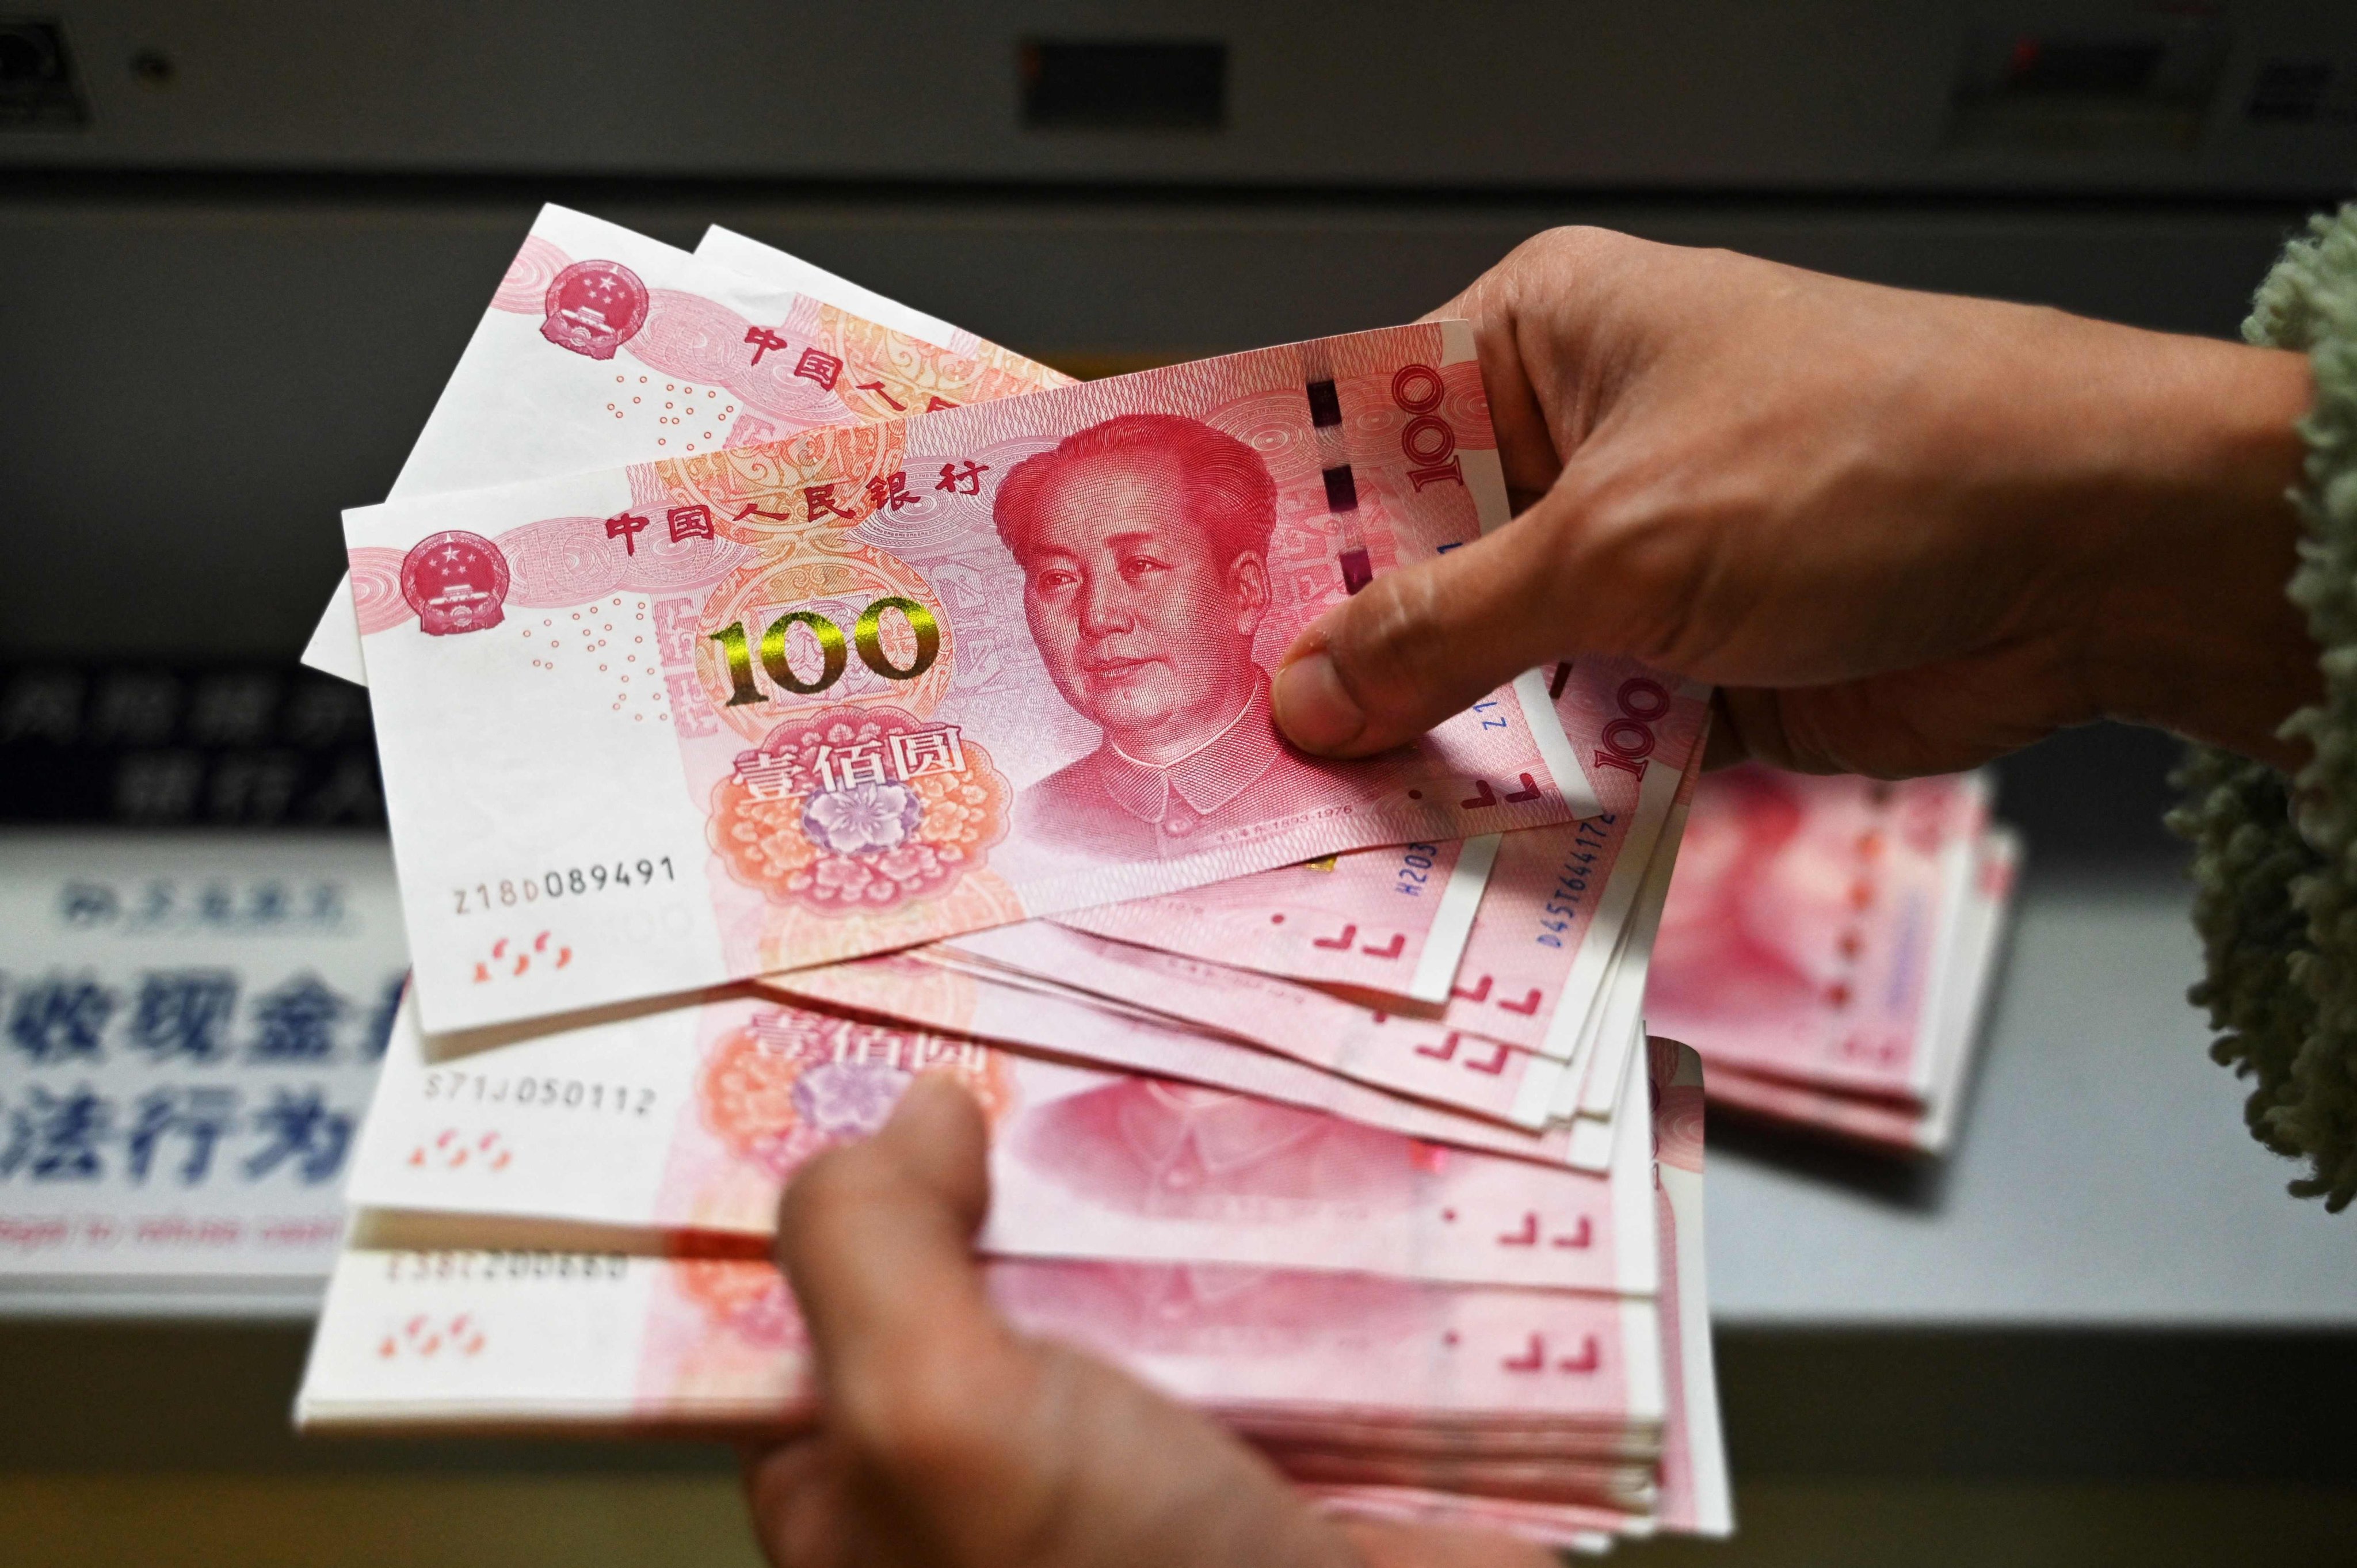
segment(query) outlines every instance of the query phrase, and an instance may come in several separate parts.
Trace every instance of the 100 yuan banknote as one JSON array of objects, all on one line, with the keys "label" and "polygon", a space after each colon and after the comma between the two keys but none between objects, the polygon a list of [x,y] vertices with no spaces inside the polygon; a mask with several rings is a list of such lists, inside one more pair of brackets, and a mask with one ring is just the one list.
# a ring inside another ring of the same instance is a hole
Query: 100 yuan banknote
[{"label": "100 yuan banknote", "polygon": [[[1946,935],[1931,962],[1931,976],[1921,1002],[1932,1067],[1931,1086],[1922,1104],[1815,1083],[1805,1079],[1757,1071],[1727,1060],[1712,1060],[1708,1068],[1712,1100],[1780,1122],[1801,1124],[1875,1147],[1936,1155],[1948,1148],[1957,1126],[1985,1002],[1995,975],[2008,898],[2021,853],[2018,837],[2002,828],[1985,831],[1978,842],[1976,871],[1958,918],[1943,913],[1940,922]],[[1705,1047],[1716,1047],[1717,1036],[1705,1036]]]},{"label": "100 yuan banknote", "polygon": [[1968,774],[1889,783],[1842,778],[1809,778],[1751,766],[1717,775],[1701,787],[1664,913],[1645,1012],[1652,1026],[1748,1072],[1923,1106],[1936,1083],[1943,953],[1970,903],[1991,790],[1986,775]]},{"label": "100 yuan banknote", "polygon": [[992,1204],[979,1244],[1000,1256],[1122,1258],[1370,1271],[1437,1280],[1648,1294],[1655,1285],[1645,1135],[1639,1130],[1609,1179],[1430,1143],[1307,1109],[1170,1079],[1070,1066],[918,1028],[844,1018],[760,997],[728,997],[544,1030],[488,1049],[433,1057],[410,1008],[399,1016],[346,1190],[353,1204],[429,1218],[438,1244],[580,1246],[583,1234],[654,1251],[671,1232],[770,1235],[784,1183],[814,1154],[877,1131],[919,1071],[949,1071],[971,1090],[991,1125]]},{"label": "100 yuan banknote", "polygon": [[[1596,1004],[1608,987],[1639,894],[1681,791],[1699,772],[1707,711],[1707,688],[1669,682],[1625,661],[1586,660],[1577,667],[1612,704],[1600,714],[1569,702],[1558,706],[1568,731],[1604,730],[1638,714],[1652,714],[1646,737],[1654,745],[1629,810],[1507,835],[1501,841],[1445,1004],[1430,1015],[1451,1028],[1509,1043],[1573,1063],[1579,1071],[1597,1021]],[[1566,698],[1588,695],[1574,684]]]},{"label": "100 yuan banknote", "polygon": [[[940,403],[963,404],[1070,382],[1070,378],[776,252],[738,240],[737,252],[762,258],[758,277],[553,203],[541,209],[388,494],[397,500],[746,444],[817,426],[864,422]],[[363,684],[361,628],[407,614],[392,559],[339,585],[304,654],[307,664]]]},{"label": "100 yuan banknote", "polygon": [[[1609,1117],[1638,1024],[1651,929],[1667,888],[1684,800],[1699,774],[1674,771],[1675,759],[1698,760],[1703,722],[1699,697],[1665,698],[1662,764],[1647,770],[1635,811],[1602,813],[1589,821],[1501,835],[1522,872],[1544,868],[1543,881],[1521,874],[1481,897],[1473,926],[1488,930],[1485,962],[1535,979],[1527,1010],[1437,1019],[1401,1015],[1382,999],[1344,994],[1172,950],[1094,936],[1086,918],[1015,924],[918,950],[1049,981],[1241,1038],[1386,1090],[1538,1129],[1554,1115]],[[1581,1164],[1601,1160],[1609,1138],[1592,1132]],[[1507,1019],[1523,1025],[1523,1043],[1483,1026]],[[1668,690],[1641,672],[1620,684]],[[1581,1086],[1597,1079],[1592,1103]]]},{"label": "100 yuan banknote", "polygon": [[1383,1014],[1308,985],[1108,939],[1042,920],[982,931],[917,953],[1046,981],[1155,1013],[1307,1062],[1327,1071],[1400,1094],[1534,1130],[1545,1126],[1566,1064],[1507,1044],[1462,1036],[1432,1022]]},{"label": "100 yuan banknote", "polygon": [[1068,913],[1056,920],[1075,929],[1272,975],[1436,1003],[1447,999],[1501,842],[1496,836],[1390,846],[1327,857],[1189,890]]},{"label": "100 yuan banknote", "polygon": [[765,977],[759,990],[942,1032],[989,1039],[1065,1058],[1223,1088],[1451,1145],[1550,1164],[1565,1163],[1571,1150],[1568,1133],[1561,1127],[1528,1130],[1373,1086],[1258,1045],[1055,983],[986,965],[963,965],[946,945],[935,945]]},{"label": "100 yuan banknote", "polygon": [[1405,748],[1360,762],[1312,761],[1285,745],[1271,718],[1268,669],[1300,628],[1376,572],[1428,559],[1506,521],[1507,506],[1469,328],[1442,322],[1298,344],[914,417],[506,488],[361,509],[345,519],[354,558],[392,559],[408,615],[368,632],[379,743],[424,1021],[438,1032],[666,993],[1240,875],[1340,850],[1531,826],[1631,805],[1668,701],[1633,713],[1601,693],[1593,734],[1566,735],[1543,672],[1534,671]]},{"label": "100 yuan banknote", "polygon": [[[1437,1284],[1378,1276],[1189,1263],[1001,1260],[985,1266],[996,1303],[1021,1330],[1077,1343],[1168,1393],[1251,1427],[1297,1408],[1324,1419],[1454,1430],[1487,1421],[1543,1428],[1565,1449],[1585,1436],[1591,1452],[1624,1432],[1653,1437],[1664,1415],[1659,1329],[1652,1299]],[[806,1336],[784,1277],[768,1262],[565,1253],[369,1250],[346,1252],[332,1277],[296,1407],[298,1427],[378,1429],[457,1424],[525,1429],[616,1423],[773,1431],[807,1424],[815,1401]]]}]

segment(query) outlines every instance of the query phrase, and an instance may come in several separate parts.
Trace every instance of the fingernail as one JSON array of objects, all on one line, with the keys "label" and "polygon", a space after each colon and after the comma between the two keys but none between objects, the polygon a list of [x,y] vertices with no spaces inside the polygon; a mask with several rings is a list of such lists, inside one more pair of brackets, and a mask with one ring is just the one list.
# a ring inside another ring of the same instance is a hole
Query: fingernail
[{"label": "fingernail", "polygon": [[1280,669],[1272,687],[1272,703],[1278,725],[1297,746],[1313,753],[1332,754],[1354,741],[1365,728],[1365,715],[1342,683],[1330,655],[1320,650],[1298,659]]}]

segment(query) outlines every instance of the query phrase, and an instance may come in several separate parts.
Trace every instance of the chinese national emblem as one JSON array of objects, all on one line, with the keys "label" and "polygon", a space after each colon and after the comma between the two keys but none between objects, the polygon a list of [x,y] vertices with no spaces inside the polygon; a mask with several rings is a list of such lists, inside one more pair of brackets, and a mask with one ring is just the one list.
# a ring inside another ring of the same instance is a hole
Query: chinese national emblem
[{"label": "chinese national emblem", "polygon": [[400,577],[402,591],[427,635],[446,636],[484,629],[500,625],[511,575],[505,557],[494,542],[469,532],[451,531],[435,534],[414,546],[404,560]]},{"label": "chinese national emblem", "polygon": [[1013,792],[981,745],[962,737],[956,726],[918,720],[896,707],[834,707],[780,725],[715,788],[712,841],[736,879],[774,900],[828,914],[879,911],[946,891],[967,869],[975,869],[1006,831]]},{"label": "chinese national emblem", "polygon": [[544,338],[560,347],[598,360],[608,360],[645,324],[650,304],[650,293],[636,274],[617,262],[589,259],[565,267],[551,283],[544,297]]}]

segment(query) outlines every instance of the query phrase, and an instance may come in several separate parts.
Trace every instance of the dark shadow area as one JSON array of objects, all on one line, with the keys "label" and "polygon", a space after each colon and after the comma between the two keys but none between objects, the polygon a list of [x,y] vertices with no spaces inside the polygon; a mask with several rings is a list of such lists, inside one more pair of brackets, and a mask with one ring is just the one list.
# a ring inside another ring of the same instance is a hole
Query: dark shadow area
[{"label": "dark shadow area", "polygon": [[1945,1182],[1945,1163],[1872,1150],[1791,1126],[1715,1101],[1708,1108],[1707,1138],[1710,1155],[1729,1154],[1744,1161],[1782,1169],[1814,1181],[1837,1186],[1891,1207],[1927,1215],[1940,1211]]},{"label": "dark shadow area", "polygon": [[292,1427],[292,1407],[310,1337],[309,1326],[34,1321],[0,1324],[0,1388],[7,1391],[8,1419],[0,1422],[0,1470],[318,1472],[396,1470],[476,1473],[600,1470],[643,1474],[734,1470],[734,1451],[711,1444],[638,1439],[538,1442],[429,1438],[303,1437]]},{"label": "dark shadow area", "polygon": [[[1738,1476],[2038,1480],[2345,1480],[2357,1471],[2357,1336],[2299,1331],[2252,1334],[2038,1328],[1783,1331],[1754,1328],[1717,1334],[1718,1369],[1731,1459]],[[0,1425],[0,1469],[25,1471],[692,1473],[729,1470],[734,1455],[722,1444],[639,1441],[512,1442],[296,1437],[288,1416],[309,1333],[305,1326],[20,1322],[0,1326],[0,1386],[9,1390],[11,1420]]]},{"label": "dark shadow area", "polygon": [[2159,730],[2101,722],[2059,734],[1998,762],[1997,815],[2024,832],[2027,848],[2025,875],[2036,878],[2111,872],[2148,875],[2178,870],[2185,864],[2186,847],[2163,826],[2162,817],[2176,801],[2168,781],[2185,743]]},{"label": "dark shadow area", "polygon": [[2105,1479],[2259,1479],[2344,1482],[2357,1471],[2357,1336],[2317,1332],[2236,1333],[2021,1328],[2017,1330],[1719,1331],[1715,1339],[1730,1457],[1736,1475],[2029,1479],[2046,1482]]}]

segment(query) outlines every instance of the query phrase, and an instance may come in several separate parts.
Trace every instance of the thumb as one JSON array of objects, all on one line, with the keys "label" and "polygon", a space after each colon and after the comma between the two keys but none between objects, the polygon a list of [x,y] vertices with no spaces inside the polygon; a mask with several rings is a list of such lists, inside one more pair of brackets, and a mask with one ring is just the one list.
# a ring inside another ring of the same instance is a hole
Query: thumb
[{"label": "thumb", "polygon": [[1275,717],[1288,738],[1306,752],[1334,757],[1361,757],[1407,742],[1531,668],[1568,654],[1572,635],[1556,586],[1568,570],[1556,547],[1566,508],[1555,492],[1492,534],[1435,559],[1378,576],[1356,596],[1326,613],[1297,638],[1281,660],[1271,689]]},{"label": "thumb", "polygon": [[835,1417],[860,1423],[863,1404],[899,1388],[913,1370],[910,1353],[922,1348],[978,1349],[1010,1337],[985,1297],[972,1243],[988,1206],[987,1130],[978,1103],[952,1077],[941,1073],[922,1075],[909,1086],[885,1128],[863,1142],[829,1151],[808,1164],[790,1184],[781,1204],[777,1251],[810,1330],[821,1386]]}]

